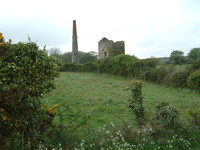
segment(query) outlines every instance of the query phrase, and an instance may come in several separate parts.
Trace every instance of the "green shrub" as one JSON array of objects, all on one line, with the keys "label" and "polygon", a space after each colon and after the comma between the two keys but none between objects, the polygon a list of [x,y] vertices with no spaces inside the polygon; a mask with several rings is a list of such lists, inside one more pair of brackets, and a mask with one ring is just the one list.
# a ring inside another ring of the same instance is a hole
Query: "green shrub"
[{"label": "green shrub", "polygon": [[111,68],[110,62],[110,58],[106,58],[108,59],[99,59],[96,61],[97,67],[97,71],[100,73],[110,73],[110,66]]},{"label": "green shrub", "polygon": [[42,104],[40,100],[44,94],[50,91],[55,88],[54,78],[58,76],[57,70],[59,66],[59,61],[53,57],[48,57],[45,50],[41,50],[36,44],[31,42],[25,43],[12,44],[9,42],[0,41],[0,108],[0,146],[3,150],[6,143],[9,143],[9,138],[11,141],[14,136],[20,137],[19,140],[14,140],[22,147],[19,149],[37,149],[42,135],[45,129],[52,125],[51,123],[55,114],[56,108],[49,109],[44,107],[44,110]]},{"label": "green shrub", "polygon": [[168,127],[175,127],[173,126],[177,125],[179,117],[179,113],[177,109],[175,109],[177,108],[168,104],[170,103],[166,102],[163,102],[159,104],[156,107],[156,116],[155,118],[157,123]]},{"label": "green shrub", "polygon": [[137,58],[133,56],[121,54],[111,58],[109,62],[110,62],[111,66],[110,71],[110,73],[116,75],[127,76],[128,74],[128,67],[129,63],[130,63],[137,60]]},{"label": "green shrub", "polygon": [[200,128],[200,111],[191,111],[190,114],[190,121],[191,125],[195,126],[199,128]]},{"label": "green shrub", "polygon": [[190,75],[187,80],[187,83],[188,87],[197,91],[200,92],[200,69],[196,71],[191,74]]},{"label": "green shrub", "polygon": [[128,88],[131,92],[131,97],[129,99],[129,108],[131,108],[131,109],[135,115],[136,121],[138,126],[140,126],[144,124],[144,108],[143,104],[142,87],[142,82],[138,80],[135,80],[134,82],[133,80]]},{"label": "green shrub", "polygon": [[142,60],[137,60],[133,61],[128,64],[127,71],[129,76],[139,78],[142,72],[143,64],[141,61]]},{"label": "green shrub", "polygon": [[172,79],[171,78],[172,82],[171,80],[171,85],[178,88],[182,88],[187,87],[187,78],[189,77],[190,73],[190,71],[186,70],[185,71],[179,72],[174,73]]},{"label": "green shrub", "polygon": [[198,71],[196,70],[200,69],[200,59],[197,60],[192,62],[191,66],[188,68],[192,71],[190,72]]},{"label": "green shrub", "polygon": [[147,59],[137,60],[132,62],[128,64],[128,69],[127,67],[128,75],[131,76],[136,77],[141,79],[148,80],[149,76],[148,75],[150,74],[148,74],[152,69],[156,68],[156,66],[158,63],[158,59],[154,58],[149,58]]}]

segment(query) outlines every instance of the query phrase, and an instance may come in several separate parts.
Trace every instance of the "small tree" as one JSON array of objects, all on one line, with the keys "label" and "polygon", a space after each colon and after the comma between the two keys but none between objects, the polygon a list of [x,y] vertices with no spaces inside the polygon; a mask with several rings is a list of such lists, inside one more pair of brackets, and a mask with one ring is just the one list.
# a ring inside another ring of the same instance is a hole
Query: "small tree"
[{"label": "small tree", "polygon": [[48,52],[49,56],[53,56],[59,58],[59,60],[62,54],[62,51],[58,48],[52,48],[48,50]]},{"label": "small tree", "polygon": [[196,60],[200,59],[200,48],[193,48],[188,54],[188,56],[191,62]]},{"label": "small tree", "polygon": [[170,55],[170,63],[177,65],[182,65],[183,64],[185,60],[184,56],[184,52],[183,52],[179,50],[177,50],[173,51]]}]

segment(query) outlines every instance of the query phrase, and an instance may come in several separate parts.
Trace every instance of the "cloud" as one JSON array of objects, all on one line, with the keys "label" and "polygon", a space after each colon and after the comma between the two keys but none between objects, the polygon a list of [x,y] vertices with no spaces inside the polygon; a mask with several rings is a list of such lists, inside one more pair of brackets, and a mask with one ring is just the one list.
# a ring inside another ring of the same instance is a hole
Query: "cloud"
[{"label": "cloud", "polygon": [[6,38],[12,38],[14,42],[23,41],[27,41],[27,35],[34,41],[38,43],[41,47],[46,44],[47,48],[58,47],[64,52],[71,51],[72,39],[72,20],[77,20],[77,25],[79,50],[84,51],[98,51],[98,41],[105,37],[115,41],[124,40],[127,54],[133,54],[141,58],[155,56],[169,56],[173,49],[179,49],[185,52],[194,47],[199,47],[200,41],[198,37],[200,33],[199,27],[200,23],[199,12],[199,7],[200,1],[192,0],[140,0],[94,0],[41,0],[18,0],[2,1],[2,7],[0,11],[0,32],[3,32]]}]

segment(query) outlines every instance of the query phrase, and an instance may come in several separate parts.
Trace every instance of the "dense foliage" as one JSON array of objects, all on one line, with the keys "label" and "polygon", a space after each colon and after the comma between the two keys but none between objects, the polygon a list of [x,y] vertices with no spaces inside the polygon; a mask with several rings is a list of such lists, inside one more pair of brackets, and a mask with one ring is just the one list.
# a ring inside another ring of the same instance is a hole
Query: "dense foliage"
[{"label": "dense foliage", "polygon": [[188,56],[191,62],[197,60],[199,60],[200,58],[200,48],[193,48],[188,54]]},{"label": "dense foliage", "polygon": [[143,104],[142,87],[142,83],[143,85],[142,81],[137,80],[133,80],[135,81],[132,81],[128,88],[128,90],[132,91],[131,92],[131,95],[129,99],[129,107],[133,112],[135,116],[136,121],[138,126],[140,126],[144,124],[144,108]]},{"label": "dense foliage", "polygon": [[200,69],[194,72],[188,77],[187,82],[188,86],[192,89],[196,90],[200,92]]},{"label": "dense foliage", "polygon": [[[62,64],[69,63],[73,62],[72,61],[72,52],[67,52],[62,54],[61,50],[58,48],[52,48],[48,50],[48,54],[51,56],[53,56],[57,58],[61,61]],[[87,52],[85,52],[79,51],[79,63],[82,64],[90,62],[97,60],[97,53],[93,51]]]},{"label": "dense foliage", "polygon": [[179,65],[184,64],[185,59],[184,56],[184,52],[183,52],[179,50],[175,50],[170,54],[170,58],[168,59],[170,59],[170,63],[174,64],[177,65],[175,64]]},{"label": "dense foliage", "polygon": [[3,150],[8,143],[8,149],[37,149],[40,141],[41,136],[46,129],[51,125],[57,106],[49,108],[42,104],[40,99],[42,98],[44,94],[52,90],[55,86],[54,82],[54,78],[58,76],[59,61],[53,57],[48,57],[45,50],[41,50],[36,44],[31,42],[25,43],[11,44],[11,39],[9,42],[5,42],[3,37],[4,36],[0,35],[0,100],[0,146]]}]

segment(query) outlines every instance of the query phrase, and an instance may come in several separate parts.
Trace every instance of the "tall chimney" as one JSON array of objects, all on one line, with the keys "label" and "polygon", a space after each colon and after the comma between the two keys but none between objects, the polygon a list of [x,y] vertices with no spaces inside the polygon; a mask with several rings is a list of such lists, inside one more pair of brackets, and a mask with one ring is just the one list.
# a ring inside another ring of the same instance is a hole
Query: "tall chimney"
[{"label": "tall chimney", "polygon": [[72,63],[79,63],[78,48],[77,32],[76,27],[76,20],[73,20],[73,26],[72,41]]}]

